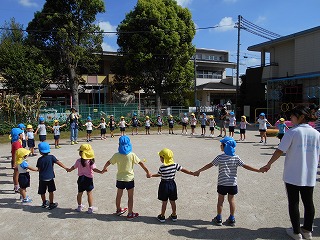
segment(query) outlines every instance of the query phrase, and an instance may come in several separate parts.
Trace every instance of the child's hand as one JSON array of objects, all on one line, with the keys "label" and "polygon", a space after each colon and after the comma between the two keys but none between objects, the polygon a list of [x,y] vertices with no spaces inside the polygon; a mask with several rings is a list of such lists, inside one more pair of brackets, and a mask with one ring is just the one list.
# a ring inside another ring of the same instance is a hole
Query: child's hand
[{"label": "child's hand", "polygon": [[200,174],[200,172],[198,171],[194,172],[193,171],[193,175],[198,177]]},{"label": "child's hand", "polygon": [[71,172],[70,168],[66,168],[66,170],[65,168],[66,172]]},{"label": "child's hand", "polygon": [[269,171],[270,167],[271,166],[266,165],[262,167],[258,170],[263,173],[264,173],[268,171]]},{"label": "child's hand", "polygon": [[103,168],[102,173],[108,172],[108,171],[107,167],[106,169],[104,169]]},{"label": "child's hand", "polygon": [[152,176],[152,175],[149,171],[146,175],[147,178],[151,178]]}]

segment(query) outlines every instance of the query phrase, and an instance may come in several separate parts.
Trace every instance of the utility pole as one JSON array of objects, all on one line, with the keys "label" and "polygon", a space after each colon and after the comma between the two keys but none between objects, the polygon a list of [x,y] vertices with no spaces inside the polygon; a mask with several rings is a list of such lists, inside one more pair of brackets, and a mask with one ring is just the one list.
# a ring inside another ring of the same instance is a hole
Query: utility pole
[{"label": "utility pole", "polygon": [[197,77],[196,66],[196,53],[194,56],[194,103],[196,108],[197,106],[197,96],[196,81]]},{"label": "utility pole", "polygon": [[237,114],[238,107],[239,89],[239,74],[240,56],[240,38],[241,20],[242,16],[240,15],[238,15],[238,21],[237,26],[238,32],[237,49],[237,61],[236,78],[236,102],[235,113]]}]

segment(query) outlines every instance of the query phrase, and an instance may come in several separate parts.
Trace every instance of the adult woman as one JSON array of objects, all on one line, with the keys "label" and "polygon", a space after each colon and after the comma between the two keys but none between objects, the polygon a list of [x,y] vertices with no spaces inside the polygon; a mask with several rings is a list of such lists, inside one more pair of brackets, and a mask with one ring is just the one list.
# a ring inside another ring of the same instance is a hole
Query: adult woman
[{"label": "adult woman", "polygon": [[[298,106],[291,111],[291,121],[294,126],[284,136],[277,149],[267,164],[260,169],[263,171],[268,171],[273,163],[286,151],[286,155],[284,165],[283,179],[285,183],[287,194],[289,209],[289,214],[292,226],[293,227],[287,230],[287,234],[294,239],[302,239],[302,235],[307,239],[312,239],[312,228],[315,212],[313,201],[313,190],[316,183],[317,169],[319,160],[320,134],[307,123],[310,121],[314,121],[315,117],[308,107]],[[304,224],[300,229],[299,196],[300,193],[304,208]]]},{"label": "adult woman", "polygon": [[77,144],[78,132],[79,119],[80,117],[77,112],[75,108],[71,108],[71,112],[68,118],[68,120],[70,123],[70,135],[71,145]]}]

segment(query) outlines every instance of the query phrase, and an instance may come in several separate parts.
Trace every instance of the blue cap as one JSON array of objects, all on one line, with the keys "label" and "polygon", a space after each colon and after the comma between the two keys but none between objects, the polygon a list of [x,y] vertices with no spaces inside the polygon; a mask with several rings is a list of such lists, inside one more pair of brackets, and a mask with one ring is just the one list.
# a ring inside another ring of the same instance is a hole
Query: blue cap
[{"label": "blue cap", "polygon": [[11,132],[10,133],[11,137],[11,141],[14,142],[18,141],[19,137],[19,133],[20,134],[24,132],[19,128],[12,128]]},{"label": "blue cap", "polygon": [[42,142],[38,144],[38,148],[41,153],[50,153],[50,145],[46,142]]},{"label": "blue cap", "polygon": [[20,125],[19,123],[17,127],[21,129],[23,128],[27,128],[26,127],[23,123],[20,123]]},{"label": "blue cap", "polygon": [[125,155],[129,154],[132,150],[132,145],[130,141],[130,138],[128,136],[124,135],[119,138],[119,145],[118,150],[120,154],[125,154]]},{"label": "blue cap", "polygon": [[233,115],[234,115],[234,112],[231,112],[228,114]]},{"label": "blue cap", "polygon": [[224,144],[225,144],[224,149],[225,154],[229,156],[235,156],[235,150],[236,144],[235,140],[231,137],[226,137],[220,140],[220,142]]},{"label": "blue cap", "polygon": [[259,116],[265,116],[265,113],[262,112],[262,114],[261,112]]},{"label": "blue cap", "polygon": [[137,113],[133,113],[133,116],[137,116]]},{"label": "blue cap", "polygon": [[39,117],[39,122],[44,122],[44,117]]},{"label": "blue cap", "polygon": [[206,116],[206,113],[202,113],[203,116]]},{"label": "blue cap", "polygon": [[184,113],[184,116],[187,116],[187,113]]},{"label": "blue cap", "polygon": [[89,121],[91,121],[92,120],[90,116],[88,116],[87,119]]}]

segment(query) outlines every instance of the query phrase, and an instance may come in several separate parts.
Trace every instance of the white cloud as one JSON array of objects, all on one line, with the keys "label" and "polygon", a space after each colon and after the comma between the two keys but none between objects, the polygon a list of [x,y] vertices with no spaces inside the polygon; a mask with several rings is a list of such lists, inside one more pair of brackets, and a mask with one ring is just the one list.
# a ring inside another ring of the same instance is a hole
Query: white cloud
[{"label": "white cloud", "polygon": [[255,24],[259,25],[260,24],[266,21],[266,17],[262,16],[259,16],[257,20],[256,19]]},{"label": "white cloud", "polygon": [[183,7],[185,7],[191,4],[192,0],[177,0],[177,4]]},{"label": "white cloud", "polygon": [[26,7],[38,7],[38,4],[35,2],[31,0],[19,0],[19,4],[20,4]]},{"label": "white cloud", "polygon": [[228,3],[235,3],[239,0],[223,0],[223,2]]},{"label": "white cloud", "polygon": [[[107,21],[108,22],[101,21],[103,22],[99,22],[99,27],[105,32],[116,32],[116,30],[117,26],[112,25],[111,23]],[[106,33],[105,36],[109,37],[113,37],[117,35],[114,33]]]},{"label": "white cloud", "polygon": [[222,18],[216,28],[213,29],[216,31],[218,31],[223,32],[233,30],[235,25],[235,21],[231,18],[233,17],[226,17]]},{"label": "white cloud", "polygon": [[108,51],[115,52],[118,50],[116,49],[107,43],[105,42],[103,42],[102,45],[103,51]]}]

